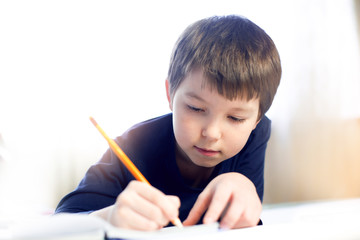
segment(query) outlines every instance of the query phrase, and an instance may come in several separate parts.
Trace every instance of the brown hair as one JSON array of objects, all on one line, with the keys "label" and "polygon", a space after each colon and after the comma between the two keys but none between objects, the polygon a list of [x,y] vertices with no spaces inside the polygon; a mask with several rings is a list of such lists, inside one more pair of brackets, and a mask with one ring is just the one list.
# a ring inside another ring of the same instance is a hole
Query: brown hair
[{"label": "brown hair", "polygon": [[182,34],[179,38],[174,47],[170,62],[168,77],[170,88],[170,94],[172,97],[176,90],[188,73],[198,67],[202,68],[204,74],[210,87],[217,89],[218,93],[230,100],[240,97],[249,100],[255,98],[259,98],[259,119],[262,118],[271,105],[281,79],[281,67],[280,58],[277,49],[270,37],[259,27],[248,19],[239,16],[231,15],[222,17],[216,16],[200,20],[189,26]]}]

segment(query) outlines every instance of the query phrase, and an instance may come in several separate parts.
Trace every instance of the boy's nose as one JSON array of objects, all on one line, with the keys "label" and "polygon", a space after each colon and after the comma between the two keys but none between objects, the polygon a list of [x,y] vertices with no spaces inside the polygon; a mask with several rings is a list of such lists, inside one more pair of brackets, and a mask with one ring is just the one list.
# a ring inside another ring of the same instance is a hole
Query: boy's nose
[{"label": "boy's nose", "polygon": [[221,131],[220,124],[216,121],[210,121],[206,124],[205,124],[202,130],[202,136],[207,138],[210,140],[216,140],[220,139],[222,134]]}]

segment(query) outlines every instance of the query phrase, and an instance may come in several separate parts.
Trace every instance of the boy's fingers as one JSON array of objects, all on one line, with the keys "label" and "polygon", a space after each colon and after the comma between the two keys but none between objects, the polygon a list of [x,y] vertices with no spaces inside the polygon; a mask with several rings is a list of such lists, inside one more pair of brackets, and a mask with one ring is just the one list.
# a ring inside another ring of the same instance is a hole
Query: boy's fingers
[{"label": "boy's fingers", "polygon": [[261,215],[262,207],[260,199],[258,200],[259,204],[256,204],[258,205],[251,208],[249,208],[245,209],[245,203],[241,200],[241,196],[238,195],[236,200],[234,202],[239,203],[237,204],[231,204],[228,210],[222,219],[220,225],[220,227],[231,228],[238,228],[255,226],[258,224],[260,215]]},{"label": "boy's fingers", "polygon": [[150,202],[154,205],[161,209],[162,213],[166,216],[167,220],[172,220],[178,217],[178,209],[180,205],[181,204],[174,204],[175,200],[171,200],[163,193],[157,189],[145,183],[134,181],[134,185],[136,185],[138,191],[137,191],[139,195]]},{"label": "boy's fingers", "polygon": [[194,225],[197,224],[201,217],[208,207],[211,200],[211,193],[206,188],[199,196],[189,214],[187,218],[183,223],[186,226]]},{"label": "boy's fingers", "polygon": [[171,203],[172,201],[172,204],[178,208],[179,208],[181,204],[180,201],[180,200],[177,196],[167,195],[166,197]]},{"label": "boy's fingers", "polygon": [[122,223],[122,225],[117,227],[127,228],[129,229],[140,230],[144,231],[155,230],[161,228],[161,225],[160,225],[154,221],[148,218],[143,216],[143,215],[136,212],[129,208],[121,208],[120,212],[118,213],[119,217],[124,216],[126,216],[126,221],[122,221],[120,220]]},{"label": "boy's fingers", "polygon": [[126,211],[132,210],[132,212],[142,216],[150,221],[154,221],[159,225],[166,225],[169,221],[160,208],[145,198],[135,191],[129,191],[125,190],[123,194],[119,195],[117,203],[118,207],[118,215],[122,218],[127,217]]},{"label": "boy's fingers", "polygon": [[157,190],[158,191],[155,195],[155,193],[149,197],[149,195],[146,196],[150,198],[146,198],[149,200],[155,205],[160,208],[162,212],[166,217],[169,220],[177,219],[179,211],[178,210],[180,205],[180,201],[177,201],[171,200],[165,195],[159,191]]},{"label": "boy's fingers", "polygon": [[228,204],[228,209],[226,209],[225,213],[222,218],[220,224],[220,228],[226,229],[230,229],[234,227],[235,225],[239,225],[236,227],[246,227],[241,225],[241,218],[244,211],[244,207],[243,204],[231,204],[231,201],[229,205]]},{"label": "boy's fingers", "polygon": [[205,224],[210,223],[212,223],[218,220],[224,211],[227,207],[228,203],[230,203],[231,199],[231,192],[226,188],[217,188],[212,198],[207,211],[205,215],[203,220]]}]

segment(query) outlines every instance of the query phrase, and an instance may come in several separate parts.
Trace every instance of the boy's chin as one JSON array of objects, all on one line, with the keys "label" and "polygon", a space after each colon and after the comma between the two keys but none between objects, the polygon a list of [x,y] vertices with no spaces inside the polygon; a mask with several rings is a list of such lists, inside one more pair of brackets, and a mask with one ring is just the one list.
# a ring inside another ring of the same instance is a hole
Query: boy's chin
[{"label": "boy's chin", "polygon": [[200,160],[191,161],[194,162],[192,163],[199,167],[208,168],[213,168],[217,165],[223,161],[216,161],[202,160],[204,161]]}]

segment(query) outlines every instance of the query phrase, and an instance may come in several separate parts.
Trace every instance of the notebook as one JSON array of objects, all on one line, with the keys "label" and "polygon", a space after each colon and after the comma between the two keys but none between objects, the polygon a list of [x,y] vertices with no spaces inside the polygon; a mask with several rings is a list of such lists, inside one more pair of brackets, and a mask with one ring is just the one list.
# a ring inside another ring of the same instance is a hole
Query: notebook
[{"label": "notebook", "polygon": [[26,240],[35,239],[40,240],[44,239],[53,240],[77,240],[82,239],[91,240],[114,239],[141,239],[145,240],[150,239],[174,239],[178,238],[187,239],[185,238],[196,236],[196,234],[208,233],[220,231],[218,223],[203,225],[205,224],[185,227],[181,229],[177,227],[170,227],[161,229],[161,230],[148,232],[123,229],[115,227],[102,219],[95,216],[84,214],[56,214],[58,215],[44,217],[25,223],[10,227],[8,231],[6,240]]}]

